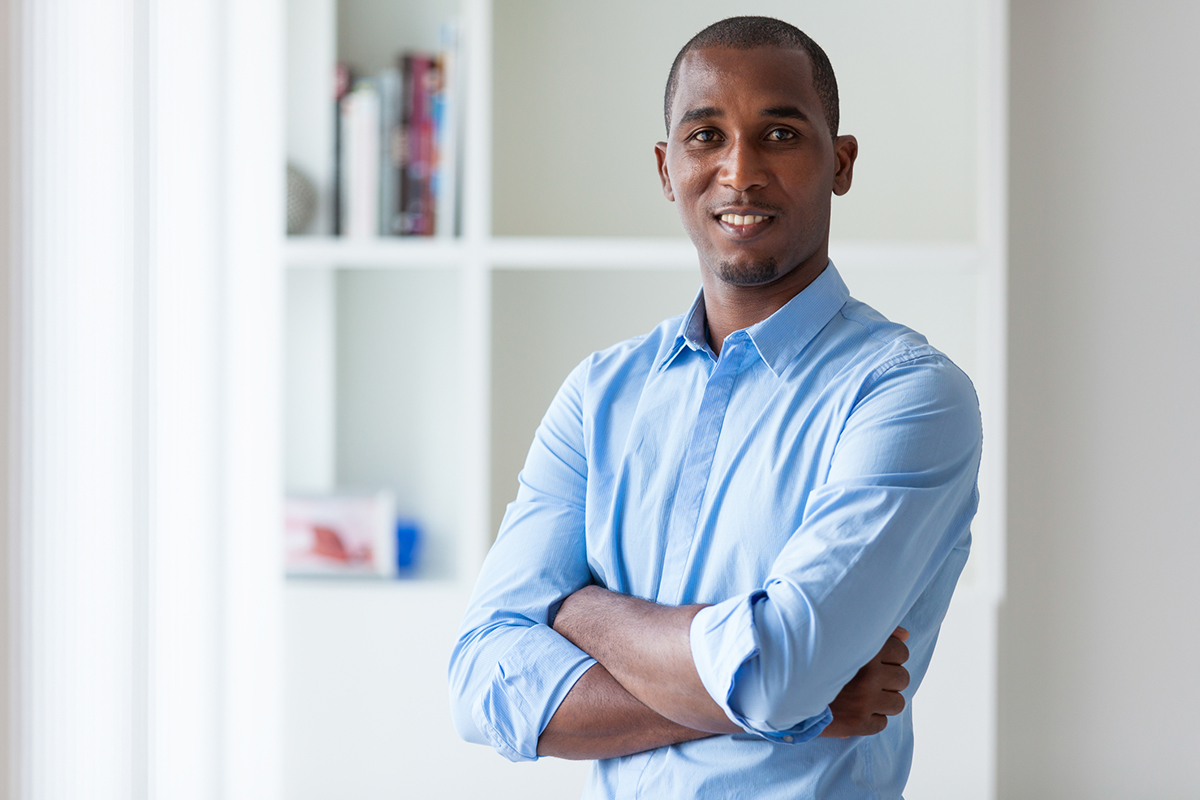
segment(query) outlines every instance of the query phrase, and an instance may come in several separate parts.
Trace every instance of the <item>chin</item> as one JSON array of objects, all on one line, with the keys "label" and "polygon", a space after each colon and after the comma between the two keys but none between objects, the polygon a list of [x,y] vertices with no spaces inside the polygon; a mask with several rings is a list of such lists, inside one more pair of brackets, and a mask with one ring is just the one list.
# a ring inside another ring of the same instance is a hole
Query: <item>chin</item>
[{"label": "chin", "polygon": [[721,280],[732,285],[745,286],[755,286],[769,283],[778,277],[778,262],[774,257],[748,263],[728,261],[718,262],[715,273]]}]

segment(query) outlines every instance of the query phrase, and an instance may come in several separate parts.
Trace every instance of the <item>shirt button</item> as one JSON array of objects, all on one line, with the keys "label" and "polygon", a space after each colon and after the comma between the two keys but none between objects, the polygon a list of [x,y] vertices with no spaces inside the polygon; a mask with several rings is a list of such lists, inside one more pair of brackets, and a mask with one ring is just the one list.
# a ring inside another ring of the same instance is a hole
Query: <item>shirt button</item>
[{"label": "shirt button", "polygon": [[789,735],[783,735],[782,740],[786,743],[792,743],[794,740],[793,736]]}]

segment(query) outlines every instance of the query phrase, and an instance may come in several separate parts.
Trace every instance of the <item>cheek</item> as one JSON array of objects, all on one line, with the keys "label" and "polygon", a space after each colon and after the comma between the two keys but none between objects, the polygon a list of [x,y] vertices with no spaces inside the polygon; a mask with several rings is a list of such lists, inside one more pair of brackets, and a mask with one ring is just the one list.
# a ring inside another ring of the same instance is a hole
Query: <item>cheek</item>
[{"label": "cheek", "polygon": [[698,216],[703,214],[703,197],[707,186],[702,169],[698,169],[695,165],[683,164],[678,171],[671,173],[671,184],[675,199],[680,206],[680,212],[686,216]]}]

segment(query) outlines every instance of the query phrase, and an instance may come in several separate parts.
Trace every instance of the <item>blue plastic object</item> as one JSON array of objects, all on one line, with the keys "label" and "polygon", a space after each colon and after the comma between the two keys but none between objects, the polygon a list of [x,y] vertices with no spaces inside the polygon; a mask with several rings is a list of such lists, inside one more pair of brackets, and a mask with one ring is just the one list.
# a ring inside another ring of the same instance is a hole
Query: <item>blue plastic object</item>
[{"label": "blue plastic object", "polygon": [[413,520],[402,519],[397,521],[396,528],[396,568],[398,576],[409,576],[415,571],[418,561],[422,536],[419,525]]}]

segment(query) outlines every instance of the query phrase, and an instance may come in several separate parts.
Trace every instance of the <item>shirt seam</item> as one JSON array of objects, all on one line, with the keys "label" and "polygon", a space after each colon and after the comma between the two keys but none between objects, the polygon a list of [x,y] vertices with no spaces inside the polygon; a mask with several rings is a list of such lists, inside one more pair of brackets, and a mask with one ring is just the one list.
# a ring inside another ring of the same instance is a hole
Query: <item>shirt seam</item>
[{"label": "shirt seam", "polygon": [[[920,349],[926,349],[932,354],[941,352],[927,341],[915,344],[907,341],[900,337],[886,338],[882,336],[873,328],[855,316],[848,308],[853,298],[848,298],[838,310],[835,315],[839,315],[848,323],[856,326],[863,330],[869,339],[882,345],[903,347],[906,352],[915,352]],[[891,323],[898,327],[902,327],[917,335],[917,332],[898,323]]]},{"label": "shirt seam", "polygon": [[864,393],[875,387],[885,375],[900,366],[909,365],[925,359],[935,362],[949,361],[946,356],[931,346],[923,344],[922,348],[928,348],[928,352],[920,352],[915,348],[906,345],[907,349],[902,353],[898,353],[887,359],[870,372],[864,381],[855,402],[856,407]]}]

